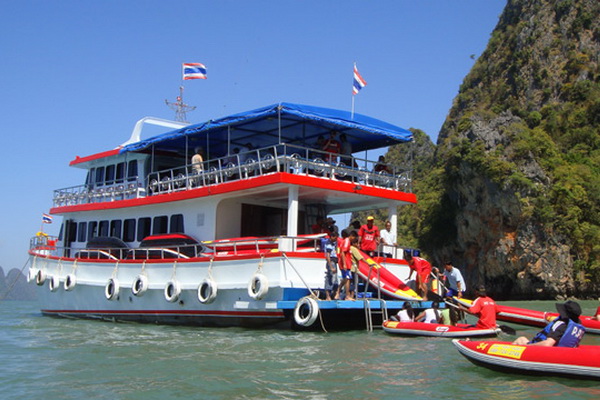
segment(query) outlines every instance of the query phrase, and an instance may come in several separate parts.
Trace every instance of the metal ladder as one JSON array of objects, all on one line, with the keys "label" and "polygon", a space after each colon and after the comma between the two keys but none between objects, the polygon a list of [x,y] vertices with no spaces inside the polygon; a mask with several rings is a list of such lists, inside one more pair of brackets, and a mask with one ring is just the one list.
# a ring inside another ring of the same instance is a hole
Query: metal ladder
[{"label": "metal ladder", "polygon": [[[372,332],[374,328],[373,323],[373,315],[381,315],[382,321],[388,320],[388,314],[387,305],[386,301],[380,298],[378,299],[370,299],[364,298],[364,305],[366,324],[366,328],[368,332]],[[379,301],[381,307],[377,310],[373,310],[371,305],[371,301]]]}]

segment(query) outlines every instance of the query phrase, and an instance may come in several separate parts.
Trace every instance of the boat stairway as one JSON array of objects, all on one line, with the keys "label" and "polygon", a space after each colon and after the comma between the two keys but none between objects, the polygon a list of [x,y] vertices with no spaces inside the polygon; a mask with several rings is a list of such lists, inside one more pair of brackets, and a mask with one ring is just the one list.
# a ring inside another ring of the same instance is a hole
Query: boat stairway
[{"label": "boat stairway", "polygon": [[[382,299],[376,299],[364,298],[364,308],[365,312],[366,328],[368,332],[372,332],[374,328],[373,321],[373,316],[377,315],[381,316],[381,323],[382,323],[388,319],[388,310],[386,301]],[[378,301],[381,307],[373,309],[370,302],[374,300]],[[382,328],[382,324],[376,324],[377,328]]]}]

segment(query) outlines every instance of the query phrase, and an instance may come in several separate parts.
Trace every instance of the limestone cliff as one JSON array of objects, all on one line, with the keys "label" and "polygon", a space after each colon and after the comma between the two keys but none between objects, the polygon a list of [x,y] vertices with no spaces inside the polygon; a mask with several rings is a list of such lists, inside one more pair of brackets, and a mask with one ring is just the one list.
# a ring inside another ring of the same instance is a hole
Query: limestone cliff
[{"label": "limestone cliff", "polygon": [[434,164],[423,179],[436,199],[421,206],[420,222],[424,227],[419,238],[419,245],[436,264],[450,258],[465,271],[471,286],[483,282],[496,298],[554,298],[564,296],[599,296],[600,289],[600,0],[509,0],[487,47],[465,79],[439,135]]}]

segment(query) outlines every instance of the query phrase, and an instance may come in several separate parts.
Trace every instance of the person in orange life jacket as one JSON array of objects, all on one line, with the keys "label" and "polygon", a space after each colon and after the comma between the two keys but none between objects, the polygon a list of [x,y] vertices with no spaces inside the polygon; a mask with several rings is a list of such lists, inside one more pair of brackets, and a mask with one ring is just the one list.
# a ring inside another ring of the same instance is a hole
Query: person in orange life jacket
[{"label": "person in orange life jacket", "polygon": [[577,347],[585,332],[585,328],[581,325],[579,317],[581,314],[581,308],[577,302],[569,300],[564,303],[556,303],[556,308],[559,313],[559,317],[552,321],[530,341],[524,335],[518,338],[512,343],[518,345],[528,345],[568,347]]},{"label": "person in orange life jacket", "polygon": [[380,238],[380,233],[378,227],[374,225],[374,216],[368,216],[366,224],[361,226],[358,232],[359,242],[359,248],[366,253],[371,257],[374,257],[375,255]]},{"label": "person in orange life jacket", "polygon": [[407,262],[410,268],[410,272],[407,281],[411,279],[414,271],[416,274],[416,281],[417,291],[419,295],[424,299],[422,300],[427,300],[427,286],[432,269],[432,267],[430,263],[424,259],[419,257],[413,256],[411,250],[405,248],[404,253],[404,258]]},{"label": "person in orange life jacket", "polygon": [[475,292],[478,297],[473,302],[471,308],[464,307],[463,305],[459,304],[460,309],[468,313],[479,316],[479,318],[474,327],[481,329],[493,329],[497,327],[496,320],[497,309],[495,301],[487,296],[486,290],[484,286],[479,286]]}]

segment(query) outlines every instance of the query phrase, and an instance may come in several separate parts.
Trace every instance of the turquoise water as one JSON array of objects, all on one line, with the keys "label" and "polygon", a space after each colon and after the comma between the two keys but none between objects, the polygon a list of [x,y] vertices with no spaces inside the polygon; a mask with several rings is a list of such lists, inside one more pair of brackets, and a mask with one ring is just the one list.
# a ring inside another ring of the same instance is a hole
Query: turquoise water
[{"label": "turquoise water", "polygon": [[[407,338],[386,334],[379,329],[373,332],[355,331],[328,333],[238,329],[227,328],[215,329],[162,326],[59,319],[40,316],[36,302],[0,302],[0,365],[1,399],[320,399],[391,399],[412,398],[435,399],[525,399],[529,398],[596,399],[600,396],[600,382],[555,378],[528,377],[498,373],[472,365],[457,352],[447,338]],[[553,310],[553,302],[511,302],[506,304],[543,310]],[[597,301],[581,302],[586,315],[596,309]],[[519,334],[532,335],[538,329],[513,325]],[[600,345],[600,336],[586,335],[583,343]]]}]

